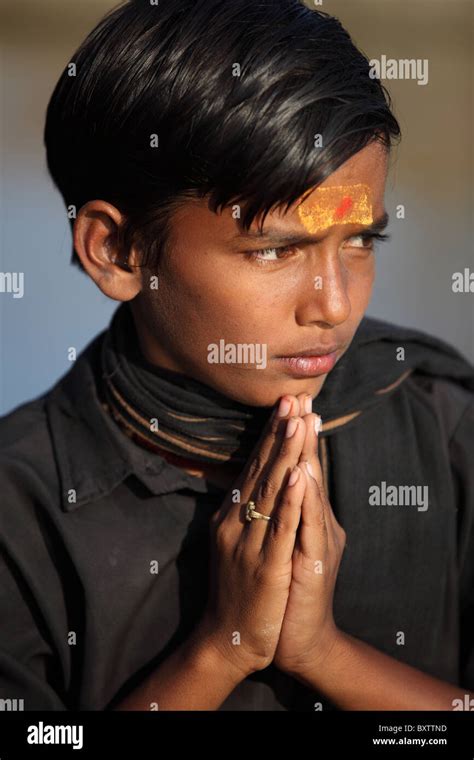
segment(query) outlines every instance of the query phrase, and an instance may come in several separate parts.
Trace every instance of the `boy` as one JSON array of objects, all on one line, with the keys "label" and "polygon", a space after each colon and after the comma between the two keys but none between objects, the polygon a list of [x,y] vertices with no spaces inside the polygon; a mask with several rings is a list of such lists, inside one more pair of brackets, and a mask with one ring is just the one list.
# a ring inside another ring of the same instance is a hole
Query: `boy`
[{"label": "boy", "polygon": [[[4,617],[0,634],[0,690],[4,700],[23,699],[26,710],[185,709],[314,710],[316,705],[344,709],[450,709],[474,683],[473,611],[474,479],[472,468],[474,369],[455,349],[428,335],[365,317],[375,274],[373,247],[388,222],[384,194],[390,144],[400,133],[388,97],[338,21],[292,0],[177,0],[157,5],[135,0],[115,9],[90,33],[59,80],[48,108],[45,136],[49,169],[75,219],[73,259],[108,297],[121,302],[109,327],[84,350],[73,368],[49,392],[11,412],[1,423],[2,547],[1,588]],[[329,543],[323,563],[317,549],[307,550],[314,578],[332,568],[325,594],[296,605],[298,558],[304,556],[304,530],[312,540],[323,523]],[[293,657],[303,635],[288,633],[324,602],[324,615],[306,624],[326,656]],[[208,553],[209,524],[216,514],[223,523],[217,553]],[[268,563],[256,574],[257,559],[274,548],[278,559],[270,583]],[[291,576],[284,554],[293,535],[281,513],[285,506],[294,526]],[[244,552],[230,552],[230,520]],[[324,421],[317,443],[313,405]],[[240,522],[235,504],[246,507]],[[325,518],[312,524],[317,508]]]}]

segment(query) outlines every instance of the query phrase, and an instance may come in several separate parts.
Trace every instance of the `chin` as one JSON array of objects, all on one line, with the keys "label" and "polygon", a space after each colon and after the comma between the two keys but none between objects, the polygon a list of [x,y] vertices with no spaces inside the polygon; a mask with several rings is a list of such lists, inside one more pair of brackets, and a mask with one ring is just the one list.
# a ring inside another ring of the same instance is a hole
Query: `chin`
[{"label": "chin", "polygon": [[[214,380],[211,385],[221,393],[231,399],[245,405],[264,407],[273,407],[283,395],[291,395],[296,396],[303,393],[307,393],[316,398],[323,386],[328,374],[312,378],[291,378],[284,376],[264,377],[266,371],[258,372],[254,382],[244,385],[240,375],[229,387],[225,387]],[[261,379],[257,375],[261,375]]]},{"label": "chin", "polygon": [[329,374],[325,374],[314,378],[294,379],[287,378],[280,384],[279,388],[280,392],[277,398],[279,398],[283,395],[287,394],[296,396],[303,393],[309,394],[314,398],[316,398],[320,392]]}]

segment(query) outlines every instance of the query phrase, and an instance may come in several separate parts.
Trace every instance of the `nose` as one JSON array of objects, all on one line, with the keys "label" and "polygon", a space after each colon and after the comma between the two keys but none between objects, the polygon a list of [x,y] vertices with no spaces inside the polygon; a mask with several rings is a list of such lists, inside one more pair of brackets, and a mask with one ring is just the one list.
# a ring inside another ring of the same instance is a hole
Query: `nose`
[{"label": "nose", "polygon": [[336,326],[343,323],[349,318],[351,311],[351,304],[348,292],[348,273],[341,262],[337,251],[319,252],[317,257],[308,257],[308,266],[306,271],[305,284],[300,289],[296,307],[296,320],[300,325],[317,324],[323,327]]}]

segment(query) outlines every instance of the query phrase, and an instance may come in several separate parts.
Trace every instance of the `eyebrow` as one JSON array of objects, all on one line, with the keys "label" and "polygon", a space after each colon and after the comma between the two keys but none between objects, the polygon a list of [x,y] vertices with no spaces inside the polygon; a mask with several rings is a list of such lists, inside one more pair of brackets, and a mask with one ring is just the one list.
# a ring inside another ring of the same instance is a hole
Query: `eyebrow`
[{"label": "eyebrow", "polygon": [[[239,233],[232,238],[232,241],[252,240],[255,241],[263,241],[276,245],[307,244],[320,242],[324,235],[306,235],[300,230],[293,230],[289,229],[284,231],[277,228],[269,228],[261,232],[245,232]],[[363,234],[367,236],[376,235],[382,232],[386,229],[389,223],[389,215],[386,211],[369,226],[357,225],[362,227],[362,231],[351,236],[352,237],[358,234]]]}]

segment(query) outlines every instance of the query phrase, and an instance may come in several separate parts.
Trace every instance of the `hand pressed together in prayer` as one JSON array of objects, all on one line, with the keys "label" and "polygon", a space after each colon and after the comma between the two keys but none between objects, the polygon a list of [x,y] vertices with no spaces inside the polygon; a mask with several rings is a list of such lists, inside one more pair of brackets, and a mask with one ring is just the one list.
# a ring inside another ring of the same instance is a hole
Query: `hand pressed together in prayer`
[{"label": "hand pressed together in prayer", "polygon": [[292,577],[288,599],[279,640],[273,663],[281,669],[292,674],[305,673],[307,662],[313,666],[327,657],[335,643],[339,632],[333,619],[333,596],[338,572],[346,540],[346,533],[336,519],[325,491],[321,466],[318,454],[318,443],[316,429],[319,425],[318,416],[310,412],[312,401],[311,397],[303,394],[291,400],[290,414],[301,414],[305,427],[305,437],[298,465],[305,474],[305,487],[301,503],[301,514],[292,557]]},{"label": "hand pressed together in prayer", "polygon": [[[311,410],[312,399],[309,395],[283,396],[241,476],[212,520],[213,540],[212,544],[211,591],[207,608],[199,629],[246,674],[263,668],[272,662],[281,669],[293,673],[303,670],[308,657],[314,663],[329,652],[338,634],[332,615],[332,602],[335,581],[345,541],[344,531],[337,522],[324,491],[321,468],[317,452],[317,431],[320,420]],[[245,505],[251,500],[257,513],[272,518],[247,520]],[[240,499],[234,500],[232,495],[238,491]]]},{"label": "hand pressed together in prayer", "polygon": [[[422,672],[380,651],[337,627],[333,615],[333,599],[341,560],[346,543],[346,533],[337,520],[325,491],[315,428],[320,420],[312,411],[312,397],[304,395],[282,397],[241,475],[212,520],[210,594],[205,613],[196,630],[196,638],[211,647],[236,681],[272,664],[331,700],[341,710],[452,710],[455,703],[466,696],[466,690]],[[245,518],[249,500],[255,511],[251,520]]]}]

